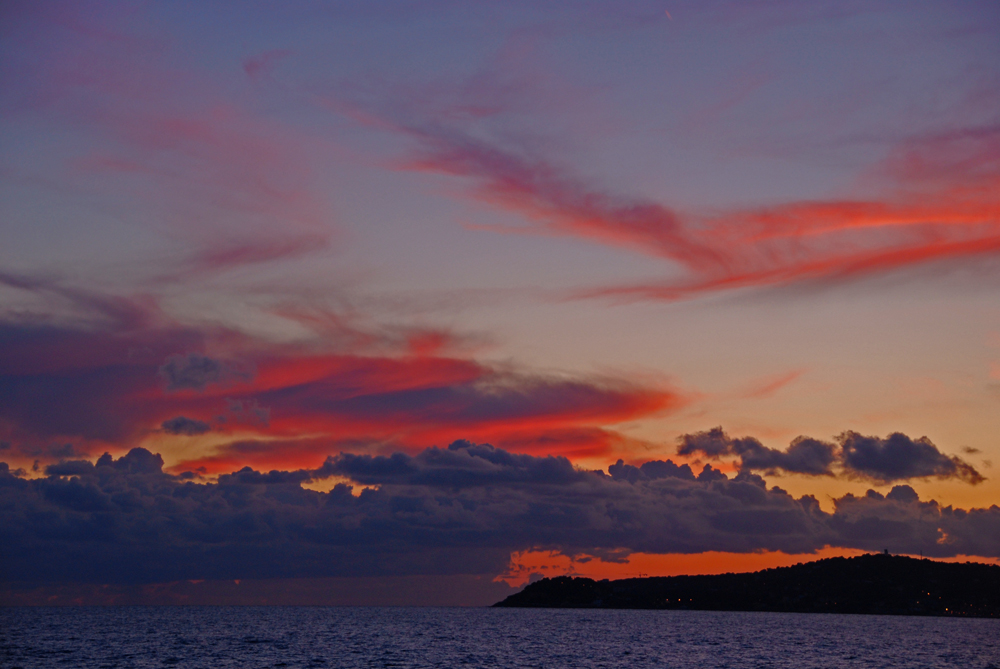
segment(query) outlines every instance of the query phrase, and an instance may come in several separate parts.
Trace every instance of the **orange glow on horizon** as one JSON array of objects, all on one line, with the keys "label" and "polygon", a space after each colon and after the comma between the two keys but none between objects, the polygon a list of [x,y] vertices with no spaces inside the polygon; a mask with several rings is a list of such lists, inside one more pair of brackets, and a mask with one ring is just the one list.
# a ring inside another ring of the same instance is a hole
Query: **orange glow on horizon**
[{"label": "orange glow on horizon", "polygon": [[507,570],[496,579],[516,588],[527,584],[532,573],[548,577],[567,575],[611,580],[649,576],[695,575],[749,572],[836,557],[851,557],[868,553],[862,550],[827,547],[812,554],[790,554],[774,551],[754,553],[733,553],[712,551],[694,554],[661,554],[633,553],[620,562],[606,561],[598,557],[586,556],[574,558],[552,551],[526,551],[513,553]]},{"label": "orange glow on horizon", "polygon": [[[570,576],[613,580],[642,577],[716,574],[754,572],[772,568],[789,566],[834,557],[851,557],[871,553],[864,550],[832,547],[828,546],[811,554],[788,554],[777,550],[752,553],[733,553],[712,551],[692,554],[663,554],[633,553],[620,562],[606,561],[598,557],[584,556],[573,558],[554,551],[533,550],[513,553],[506,571],[494,580],[516,587],[524,587],[534,573],[545,577]],[[963,555],[928,558],[936,561],[954,563],[974,562],[1000,565],[1000,558]],[[916,558],[923,556],[907,555]]]}]

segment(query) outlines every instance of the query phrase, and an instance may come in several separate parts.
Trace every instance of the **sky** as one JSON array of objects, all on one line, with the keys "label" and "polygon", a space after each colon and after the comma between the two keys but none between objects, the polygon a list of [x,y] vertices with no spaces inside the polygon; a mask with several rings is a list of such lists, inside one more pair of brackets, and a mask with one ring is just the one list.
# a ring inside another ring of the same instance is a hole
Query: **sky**
[{"label": "sky", "polygon": [[1000,560],[1000,213],[1000,9],[995,2],[384,2],[291,2],[278,3],[6,2],[0,11],[0,599],[7,603],[489,604],[542,576],[568,573],[603,578],[751,570],[878,550],[964,562]]}]

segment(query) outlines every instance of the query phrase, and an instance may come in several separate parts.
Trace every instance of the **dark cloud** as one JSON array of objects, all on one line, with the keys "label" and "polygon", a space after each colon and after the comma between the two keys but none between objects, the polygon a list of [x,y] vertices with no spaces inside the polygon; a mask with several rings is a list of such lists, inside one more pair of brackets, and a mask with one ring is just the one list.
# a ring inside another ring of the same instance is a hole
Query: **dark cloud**
[{"label": "dark cloud", "polygon": [[715,459],[725,456],[739,456],[741,471],[757,471],[773,474],[783,472],[817,476],[833,476],[835,465],[847,476],[886,483],[917,478],[955,478],[974,484],[985,480],[973,467],[956,456],[947,456],[925,437],[914,440],[901,433],[893,433],[884,439],[863,436],[854,432],[845,432],[833,443],[802,436],[795,438],[785,451],[769,448],[753,437],[733,438],[718,427],[707,431],[683,435],[678,440],[677,454],[687,456],[704,456]]},{"label": "dark cloud", "polygon": [[640,469],[644,475],[651,479],[657,479],[671,477],[691,480],[695,477],[689,465],[685,464],[678,466],[670,460],[664,461],[654,460],[641,464]]},{"label": "dark cloud", "polygon": [[162,474],[163,460],[159,454],[154,454],[143,448],[134,448],[116,461],[107,452],[97,460],[96,467],[110,467],[116,470],[132,473],[153,474]]},{"label": "dark cloud", "polygon": [[211,430],[211,425],[206,422],[181,416],[177,416],[161,423],[161,427],[164,432],[175,435],[193,436],[203,434]]},{"label": "dark cloud", "polygon": [[899,485],[893,487],[890,492],[886,495],[887,499],[898,501],[905,503],[913,503],[919,501],[919,496],[913,488],[907,485]]},{"label": "dark cloud", "polygon": [[[897,486],[887,495],[846,496],[836,501],[835,512],[826,514],[812,496],[795,498],[747,470],[732,479],[709,466],[696,478],[686,468],[657,460],[650,468],[613,464],[612,475],[575,469],[566,459],[513,454],[485,444],[457,442],[446,449],[430,448],[414,455],[363,456],[340,454],[316,470],[258,472],[247,468],[205,484],[163,473],[160,457],[139,448],[118,459],[105,455],[95,462],[69,461],[48,467],[44,478],[26,480],[0,466],[0,533],[5,549],[0,555],[0,568],[10,582],[152,583],[193,579],[302,578],[468,574],[493,575],[503,572],[513,551],[552,550],[572,555],[627,555],[632,552],[658,553],[777,550],[805,554],[827,546],[947,556],[961,554],[1000,557],[1000,508],[961,510],[921,500],[909,486]],[[323,493],[301,487],[302,482],[335,475],[370,486],[356,495],[342,483]]]},{"label": "dark cloud", "polygon": [[249,399],[245,400],[226,398],[226,412],[217,418],[221,422],[230,422],[268,427],[270,422],[270,409],[261,406],[256,399]]},{"label": "dark cloud", "polygon": [[970,465],[956,456],[945,456],[926,436],[915,440],[901,433],[893,433],[884,439],[862,435],[849,431],[837,437],[842,449],[841,458],[845,471],[856,476],[886,483],[915,478],[956,478],[975,485],[985,479]]},{"label": "dark cloud", "polygon": [[[973,509],[967,510],[941,506],[933,501],[921,502],[910,486],[896,486],[886,497],[870,490],[863,498],[848,494],[837,500],[835,512],[831,515],[829,524],[845,544],[876,551],[880,542],[892,552],[922,553],[927,556],[940,557],[960,554],[996,557],[1000,526],[1000,508],[994,505],[986,509]],[[906,546],[902,551],[895,546]]]},{"label": "dark cloud", "polygon": [[701,454],[714,458],[733,453],[731,439],[724,432],[720,426],[706,431],[682,435],[678,440],[677,454],[686,456]]},{"label": "dark cloud", "polygon": [[836,460],[836,447],[832,444],[801,436],[792,441],[786,452],[765,447],[754,438],[735,440],[734,449],[740,456],[742,469],[772,473],[781,470],[791,473],[832,476],[831,467]]},{"label": "dark cloud", "polygon": [[453,488],[502,484],[564,484],[579,480],[588,474],[574,469],[568,458],[553,456],[538,457],[510,453],[487,444],[474,444],[465,440],[457,440],[446,449],[428,448],[413,457],[400,452],[387,456],[379,456],[344,454],[329,458],[315,473],[319,476],[341,475],[359,483],[370,485],[394,484],[455,487]]},{"label": "dark cloud", "polygon": [[683,435],[679,438],[677,451],[679,455],[692,456],[702,455],[713,459],[725,456],[740,456],[740,469],[748,471],[762,471],[773,474],[780,471],[812,475],[834,475],[830,467],[837,461],[836,445],[801,436],[793,440],[786,452],[769,448],[753,437],[733,438],[724,432],[720,426],[707,431]]},{"label": "dark cloud", "polygon": [[49,476],[77,476],[88,475],[92,473],[94,468],[94,464],[85,460],[72,460],[49,465],[45,467],[45,473]]},{"label": "dark cloud", "polygon": [[[689,465],[685,464],[679,466],[669,460],[665,461],[655,460],[644,463],[639,467],[626,464],[620,458],[616,463],[608,467],[608,472],[614,480],[623,480],[633,483],[643,479],[652,480],[672,477],[690,481],[696,479]],[[710,469],[707,465],[702,471]]]},{"label": "dark cloud", "polygon": [[287,471],[279,471],[275,470],[265,473],[258,472],[249,467],[245,467],[235,473],[220,476],[219,481],[221,485],[292,485],[297,486],[302,483],[313,480],[315,476],[314,472],[305,470]]},{"label": "dark cloud", "polygon": [[250,372],[239,368],[232,363],[216,359],[197,353],[190,353],[186,355],[170,355],[159,369],[159,373],[165,382],[167,391],[188,390],[204,390],[208,385],[236,379],[247,380],[253,376]]},{"label": "dark cloud", "polygon": [[14,443],[5,441],[0,442],[0,458],[5,454],[9,457],[18,457],[24,459],[36,459],[48,461],[87,457],[88,453],[73,443],[40,443],[32,441],[19,441]]}]

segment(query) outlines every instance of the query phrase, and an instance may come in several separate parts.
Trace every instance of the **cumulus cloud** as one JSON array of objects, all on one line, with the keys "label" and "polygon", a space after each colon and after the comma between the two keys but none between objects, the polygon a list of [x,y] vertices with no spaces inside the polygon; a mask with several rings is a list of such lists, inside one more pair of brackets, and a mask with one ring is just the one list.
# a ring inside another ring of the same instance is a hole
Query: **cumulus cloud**
[{"label": "cumulus cloud", "polygon": [[204,421],[188,418],[184,416],[177,416],[161,423],[161,429],[168,434],[189,436],[193,436],[203,434],[211,430],[211,425]]},{"label": "cumulus cloud", "polygon": [[446,449],[432,447],[412,456],[402,453],[395,453],[390,456],[379,456],[344,454],[330,458],[315,472],[319,476],[341,475],[363,484],[394,484],[459,487],[501,484],[543,484],[566,483],[578,480],[588,474],[575,469],[566,457],[548,456],[540,457],[511,453],[488,444],[474,444],[465,440],[457,440]]},{"label": "cumulus cloud", "polygon": [[[838,498],[833,514],[824,512],[812,496],[795,498],[748,471],[731,478],[706,465],[699,476],[666,460],[633,467],[616,462],[611,474],[575,469],[567,459],[514,454],[489,445],[457,441],[447,448],[430,448],[413,455],[334,455],[319,469],[261,472],[247,468],[205,484],[162,472],[161,457],[139,448],[118,459],[106,455],[94,462],[70,461],[50,466],[43,478],[25,479],[0,466],[0,532],[6,548],[0,556],[0,567],[9,581],[136,583],[199,579],[269,578],[436,574],[500,574],[514,551],[551,550],[571,555],[768,550],[808,553],[828,546],[947,556],[962,554],[1000,557],[1000,508],[961,510],[922,500],[907,486],[897,486],[886,496],[876,493]],[[358,496],[344,483],[324,493],[301,487],[303,482],[336,475],[367,486]]]},{"label": "cumulus cloud", "polygon": [[755,439],[736,440],[734,446],[740,456],[742,468],[771,473],[779,470],[810,475],[821,475],[832,476],[831,466],[836,460],[835,448],[832,444],[801,436],[792,441],[786,452],[765,447]]},{"label": "cumulus cloud", "polygon": [[677,450],[678,455],[694,455],[701,454],[713,458],[732,453],[732,442],[728,435],[724,433],[720,426],[706,431],[682,435],[678,440],[679,444]]},{"label": "cumulus cloud", "polygon": [[685,464],[679,466],[669,460],[665,461],[655,460],[644,463],[639,467],[626,464],[620,458],[616,463],[608,467],[608,472],[614,480],[624,480],[633,483],[642,479],[653,480],[671,477],[687,480],[695,480],[695,476],[689,465]]},{"label": "cumulus cloud", "polygon": [[857,476],[886,483],[914,478],[956,478],[974,484],[982,482],[984,478],[973,467],[956,456],[946,456],[926,437],[913,439],[901,433],[892,433],[884,439],[866,436],[850,431],[837,437],[842,449],[841,457],[845,470]]},{"label": "cumulus cloud", "polygon": [[769,448],[753,437],[732,438],[719,427],[710,430],[682,435],[678,440],[677,454],[685,456],[703,456],[714,459],[726,456],[738,456],[741,471],[760,471],[770,474],[783,472],[817,476],[833,476],[838,472],[853,478],[861,478],[881,483],[889,483],[917,478],[955,478],[975,485],[985,480],[974,467],[956,456],[945,455],[927,438],[912,439],[901,433],[894,433],[885,438],[869,437],[848,431],[837,437],[834,443],[801,436],[793,440],[786,451]]}]

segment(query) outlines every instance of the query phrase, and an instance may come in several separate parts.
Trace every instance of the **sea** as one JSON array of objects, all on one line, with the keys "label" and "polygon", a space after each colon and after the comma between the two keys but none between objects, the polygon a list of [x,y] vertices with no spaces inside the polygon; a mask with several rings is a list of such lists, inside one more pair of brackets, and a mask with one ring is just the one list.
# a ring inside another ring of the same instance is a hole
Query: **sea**
[{"label": "sea", "polygon": [[0,609],[0,667],[13,668],[237,667],[241,669],[272,667],[574,667],[707,667],[747,669],[757,667],[819,668],[876,667],[1000,669],[1000,620],[853,615],[685,611],[446,608],[227,607],[16,607]]}]

